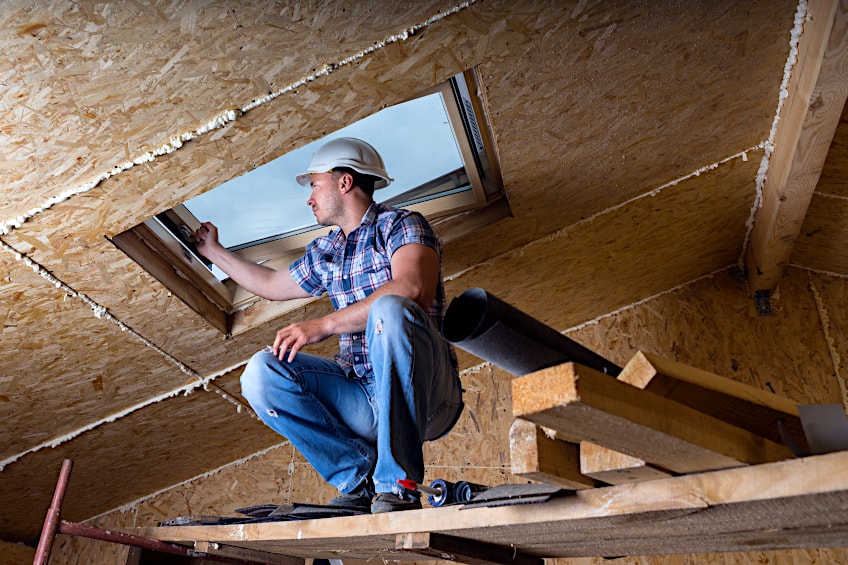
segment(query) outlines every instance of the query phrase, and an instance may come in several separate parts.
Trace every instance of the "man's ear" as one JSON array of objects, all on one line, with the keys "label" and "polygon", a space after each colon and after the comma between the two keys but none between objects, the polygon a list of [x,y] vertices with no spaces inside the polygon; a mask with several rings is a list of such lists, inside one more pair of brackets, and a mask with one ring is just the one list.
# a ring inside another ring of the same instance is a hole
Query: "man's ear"
[{"label": "man's ear", "polygon": [[354,185],[353,178],[351,174],[346,172],[341,175],[340,180],[340,190],[343,195],[348,192],[352,189]]}]

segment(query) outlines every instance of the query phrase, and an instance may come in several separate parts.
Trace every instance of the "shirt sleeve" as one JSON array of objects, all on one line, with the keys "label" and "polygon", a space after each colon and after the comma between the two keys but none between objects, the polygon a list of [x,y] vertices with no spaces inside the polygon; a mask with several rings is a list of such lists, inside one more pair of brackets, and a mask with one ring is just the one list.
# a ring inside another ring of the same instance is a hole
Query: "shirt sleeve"
[{"label": "shirt sleeve", "polygon": [[437,236],[423,216],[416,212],[407,212],[388,226],[386,237],[386,248],[387,254],[390,258],[396,250],[404,245],[412,243],[420,244],[433,249],[439,253],[441,252],[441,245]]}]

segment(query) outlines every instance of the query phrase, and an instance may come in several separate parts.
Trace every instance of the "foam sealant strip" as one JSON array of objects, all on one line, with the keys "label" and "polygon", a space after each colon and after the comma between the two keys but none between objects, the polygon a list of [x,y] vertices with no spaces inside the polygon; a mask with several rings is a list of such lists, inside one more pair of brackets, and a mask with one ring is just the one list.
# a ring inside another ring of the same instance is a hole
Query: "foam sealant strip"
[{"label": "foam sealant strip", "polygon": [[591,222],[598,218],[625,207],[644,198],[656,196],[666,189],[674,186],[682,182],[713,170],[726,163],[736,159],[748,160],[748,153],[764,149],[766,142],[762,142],[756,145],[708,165],[701,167],[694,171],[609,208],[600,211],[566,227],[516,248],[498,255],[480,264],[465,269],[446,277],[446,281],[454,280],[466,273],[481,266],[489,266],[498,260],[516,254],[521,254],[532,246],[542,242],[551,242],[559,239],[578,227]]},{"label": "foam sealant strip", "polygon": [[237,467],[251,460],[265,455],[276,450],[290,445],[290,441],[284,441],[249,455],[188,479],[181,482],[159,490],[153,493],[148,494],[141,498],[84,520],[87,523],[92,523],[115,512],[122,513],[137,511],[139,505],[171,491],[196,481],[205,479],[233,467]]},{"label": "foam sealant strip", "polygon": [[[167,144],[114,167],[85,184],[64,191],[50,198],[40,206],[31,209],[25,213],[0,223],[0,236],[9,234],[33,218],[60,203],[92,190],[105,180],[124,172],[135,166],[149,162],[179,149],[188,141],[225,126],[247,112],[332,72],[362,59],[388,45],[402,41],[432,24],[471,6],[479,0],[467,0],[450,9],[432,16],[424,21],[409,27],[380,41],[357,53],[332,64],[325,64],[319,71],[238,109],[227,109],[199,128],[171,137]],[[31,269],[66,295],[81,300],[92,308],[95,317],[113,322],[123,331],[128,332],[174,364],[183,372],[195,378],[196,382],[134,406],[69,433],[38,445],[24,452],[0,461],[0,471],[23,456],[46,447],[55,447],[105,423],[112,422],[136,410],[181,393],[187,394],[200,386],[207,390],[212,380],[234,368],[212,375],[203,377],[113,316],[105,307],[61,281],[41,265],[25,254],[18,251],[0,238],[0,248]],[[238,413],[242,412],[243,404],[216,386],[215,391],[237,407]]]},{"label": "foam sealant strip", "polygon": [[172,153],[181,148],[186,142],[196,139],[209,132],[223,127],[238,119],[244,114],[281,96],[331,73],[343,67],[350,65],[391,44],[403,41],[427,27],[478,2],[478,0],[467,0],[445,11],[440,12],[417,24],[413,25],[337,62],[325,64],[318,71],[265,96],[252,101],[248,104],[236,109],[227,109],[199,128],[172,136],[166,144],[107,170],[92,180],[82,185],[68,189],[50,198],[40,206],[32,208],[16,217],[7,219],[0,223],[0,235],[6,235],[41,213],[60,203],[90,191],[106,180],[130,169],[135,166],[150,162],[161,156]]},{"label": "foam sealant strip", "polygon": [[846,196],[821,192],[814,192],[814,196],[843,201],[848,201],[848,196]]},{"label": "foam sealant strip", "polygon": [[788,267],[795,268],[812,273],[823,275],[844,280],[848,280],[848,276],[844,273],[839,273],[821,269],[817,269],[806,266],[796,264],[792,263],[788,263]]},{"label": "foam sealant strip", "polygon": [[[104,307],[86,295],[78,292],[55,276],[25,254],[19,252],[0,239],[0,246],[64,294],[80,300],[91,308],[95,317],[109,321],[115,324],[124,332],[128,333],[178,367],[180,371],[195,379],[194,382],[132,406],[75,430],[42,443],[20,453],[0,461],[0,472],[8,465],[26,455],[47,447],[55,447],[105,423],[112,422],[141,408],[181,394],[186,395],[200,387],[207,391],[215,379],[245,364],[243,363],[204,377],[140,334],[115,317]],[[213,384],[214,391],[236,406],[238,413],[242,412],[243,404]]]},{"label": "foam sealant strip", "polygon": [[790,33],[790,47],[789,54],[785,63],[782,81],[780,86],[777,106],[768,139],[765,143],[763,155],[756,178],[756,191],[755,196],[746,225],[746,233],[744,238],[741,252],[737,262],[738,268],[744,268],[745,257],[751,234],[753,230],[757,211],[763,206],[763,190],[769,169],[770,159],[774,149],[774,143],[782,109],[785,101],[789,96],[788,85],[798,58],[798,47],[803,31],[803,27],[808,17],[807,0],[799,0],[794,17],[793,27]]},{"label": "foam sealant strip", "polygon": [[[205,390],[209,390],[209,386],[212,385],[216,393],[237,406],[237,412],[242,413],[242,403],[211,383],[216,378],[240,367],[235,366],[206,377],[201,378],[195,382],[164,393],[131,406],[72,431],[39,444],[19,453],[0,461],[0,473],[8,465],[13,463],[25,456],[45,448],[54,448],[104,424],[111,423],[140,409],[180,395],[186,396],[201,386]],[[247,411],[251,416],[257,418],[251,411]]]},{"label": "foam sealant strip", "polygon": [[637,301],[611,312],[602,315],[598,317],[573,327],[569,328],[561,333],[567,333],[574,332],[589,326],[598,324],[601,320],[612,317],[654,300],[659,297],[679,291],[688,286],[703,280],[709,279],[714,277],[720,273],[734,267],[735,266],[727,266],[701,276],[643,299]]},{"label": "foam sealant strip", "polygon": [[848,413],[848,384],[840,373],[841,359],[836,345],[836,341],[833,336],[832,328],[829,316],[820,293],[813,280],[812,273],[808,273],[809,287],[814,297],[822,328],[830,355],[833,367],[833,373],[839,386],[843,408]]}]

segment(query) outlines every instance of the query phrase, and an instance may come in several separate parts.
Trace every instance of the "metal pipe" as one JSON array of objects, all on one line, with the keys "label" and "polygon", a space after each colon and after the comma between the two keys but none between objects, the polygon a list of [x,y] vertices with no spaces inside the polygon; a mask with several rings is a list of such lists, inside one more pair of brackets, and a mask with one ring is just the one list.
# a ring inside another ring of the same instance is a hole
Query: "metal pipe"
[{"label": "metal pipe", "polygon": [[492,295],[481,288],[471,288],[452,300],[446,312],[443,324],[443,333],[446,339],[455,345],[518,376],[567,362],[574,362],[616,377],[622,369],[603,357]]},{"label": "metal pipe", "polygon": [[62,465],[50,508],[48,510],[41,533],[35,556],[33,563],[35,565],[46,565],[49,559],[56,533],[59,526],[62,503],[69,480],[69,478],[73,465],[73,461],[69,459],[65,459]]},{"label": "metal pipe", "polygon": [[142,537],[117,531],[113,531],[83,524],[75,523],[62,520],[59,526],[59,533],[127,545],[164,553],[193,557],[201,557],[205,560],[234,564],[240,564],[251,563],[248,561],[220,556],[197,551],[190,547],[161,541],[156,539]]}]

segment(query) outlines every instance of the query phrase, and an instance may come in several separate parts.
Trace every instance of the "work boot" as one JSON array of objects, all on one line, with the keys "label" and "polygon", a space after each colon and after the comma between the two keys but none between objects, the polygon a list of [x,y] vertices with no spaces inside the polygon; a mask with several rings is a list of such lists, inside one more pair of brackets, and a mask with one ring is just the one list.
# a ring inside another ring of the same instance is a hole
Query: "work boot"
[{"label": "work boot", "polygon": [[421,509],[420,494],[409,490],[405,489],[404,494],[400,495],[391,492],[387,493],[378,493],[374,498],[370,508],[371,514],[408,510]]},{"label": "work boot", "polygon": [[366,480],[350,492],[346,494],[342,494],[329,500],[328,505],[334,507],[355,510],[365,512],[370,512],[372,500],[375,494],[368,480]]}]

